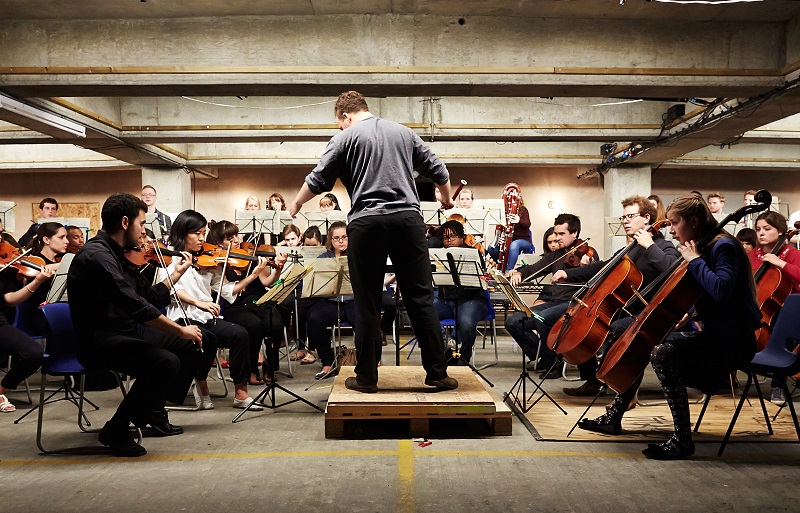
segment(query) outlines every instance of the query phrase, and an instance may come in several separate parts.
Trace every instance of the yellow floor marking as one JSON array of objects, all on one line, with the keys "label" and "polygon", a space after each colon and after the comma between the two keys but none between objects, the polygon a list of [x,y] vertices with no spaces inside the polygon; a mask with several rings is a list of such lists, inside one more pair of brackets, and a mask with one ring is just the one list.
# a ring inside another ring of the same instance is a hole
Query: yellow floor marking
[{"label": "yellow floor marking", "polygon": [[410,440],[398,440],[398,475],[397,504],[396,511],[399,513],[412,513],[416,511],[415,498],[414,467],[414,458],[415,454],[413,442]]}]

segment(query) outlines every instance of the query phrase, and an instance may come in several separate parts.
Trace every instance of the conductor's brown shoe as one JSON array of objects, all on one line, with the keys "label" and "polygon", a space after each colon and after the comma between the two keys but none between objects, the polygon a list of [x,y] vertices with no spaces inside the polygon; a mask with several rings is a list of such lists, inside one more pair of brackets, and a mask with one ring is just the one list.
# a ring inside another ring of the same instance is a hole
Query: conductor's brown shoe
[{"label": "conductor's brown shoe", "polygon": [[377,385],[362,385],[358,383],[356,377],[348,377],[345,381],[346,388],[357,391],[365,393],[377,393],[378,389]]},{"label": "conductor's brown shoe", "polygon": [[426,377],[424,383],[425,385],[447,390],[452,390],[458,388],[458,381],[454,378],[447,376],[443,376],[445,377],[437,379]]}]

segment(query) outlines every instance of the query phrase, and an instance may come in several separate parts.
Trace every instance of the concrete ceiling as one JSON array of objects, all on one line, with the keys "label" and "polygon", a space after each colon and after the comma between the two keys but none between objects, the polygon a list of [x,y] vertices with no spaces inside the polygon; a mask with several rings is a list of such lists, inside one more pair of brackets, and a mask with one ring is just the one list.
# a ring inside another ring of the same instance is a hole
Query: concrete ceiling
[{"label": "concrete ceiling", "polygon": [[477,16],[495,16],[608,20],[612,19],[692,21],[786,21],[800,14],[800,2],[793,0],[768,0],[727,5],[685,5],[646,0],[626,0],[623,6],[619,0],[334,0],[225,0],[58,0],[0,0],[0,12],[3,18],[11,20],[56,19],[137,19],[240,16],[367,14],[435,15],[467,18]]},{"label": "concrete ceiling", "polygon": [[[30,124],[22,130],[0,122],[0,170],[33,168],[44,148],[60,163],[81,155],[57,155],[56,147],[75,145],[131,165],[183,165],[218,166],[311,163],[333,132],[329,101],[344,89],[355,88],[370,96],[378,114],[411,125],[421,136],[440,145],[451,160],[474,164],[495,163],[588,166],[598,163],[597,142],[651,142],[663,135],[662,115],[677,98],[752,98],[774,91],[797,76],[800,59],[800,1],[773,0],[720,6],[670,4],[641,0],[519,0],[311,0],[290,2],[274,0],[0,0],[0,91],[87,126],[85,139],[61,139]],[[769,127],[800,112],[800,94],[794,90],[740,117],[637,156],[631,162],[672,165],[682,155],[735,142],[770,150],[759,165],[779,164],[800,169],[800,119]],[[690,162],[727,166],[726,155],[709,150]],[[639,105],[618,101],[631,98],[652,99]],[[753,165],[741,150],[736,161]]]}]

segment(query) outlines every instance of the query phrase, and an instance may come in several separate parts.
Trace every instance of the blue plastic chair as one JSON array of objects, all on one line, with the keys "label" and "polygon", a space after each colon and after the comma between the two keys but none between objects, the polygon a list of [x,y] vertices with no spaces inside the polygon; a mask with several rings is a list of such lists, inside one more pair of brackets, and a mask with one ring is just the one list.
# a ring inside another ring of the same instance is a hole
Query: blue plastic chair
[{"label": "blue plastic chair", "polygon": [[[750,364],[743,370],[747,372],[748,378],[740,400],[718,453],[720,457],[729,439],[749,390],[757,375],[775,378],[780,382],[785,394],[798,439],[800,442],[800,426],[789,390],[784,377],[800,373],[800,354],[794,353],[788,348],[790,343],[800,340],[800,294],[791,294],[785,301],[767,346],[761,351],[756,354]],[[760,389],[757,385],[756,389],[761,401],[770,435],[773,431],[767,415]]]},{"label": "blue plastic chair", "polygon": [[[40,387],[40,399],[37,407],[38,411],[37,446],[43,454],[82,451],[89,449],[99,449],[96,447],[49,450],[44,447],[42,441],[42,434],[44,405],[65,400],[70,402],[78,408],[78,425],[83,432],[90,432],[87,428],[91,425],[83,410],[84,401],[90,403],[96,410],[100,408],[84,398],[83,390],[85,369],[79,362],[75,354],[75,336],[68,303],[45,304],[42,309],[50,327],[51,331],[47,340],[46,349],[41,370],[42,382],[44,384],[47,375],[64,377],[63,381],[60,387],[45,398],[45,386]],[[80,390],[75,390],[72,380],[73,376],[80,376]],[[17,423],[34,410],[32,409],[14,422]],[[64,396],[57,399],[51,399],[60,392],[64,392]],[[125,391],[120,382],[120,386],[125,396]]]},{"label": "blue plastic chair", "polygon": [[[27,335],[32,339],[41,343],[44,343],[45,337],[43,334],[39,334],[32,328],[33,324],[31,314],[31,308],[26,301],[16,306],[13,326]],[[32,404],[32,399],[30,387],[27,378],[24,381],[27,397],[27,404]],[[11,358],[9,355],[9,369],[11,366]]]}]

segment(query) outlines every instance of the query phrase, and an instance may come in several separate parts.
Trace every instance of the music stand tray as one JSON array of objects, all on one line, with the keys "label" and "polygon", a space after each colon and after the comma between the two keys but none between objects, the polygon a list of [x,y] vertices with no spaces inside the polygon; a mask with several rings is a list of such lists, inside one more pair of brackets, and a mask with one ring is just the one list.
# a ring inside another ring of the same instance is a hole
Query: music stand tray
[{"label": "music stand tray", "polygon": [[323,236],[327,235],[328,229],[331,223],[338,221],[347,222],[347,212],[334,210],[326,212],[312,212],[300,213],[307,221],[307,226],[317,226]]},{"label": "music stand tray", "polygon": [[15,215],[14,208],[17,204],[12,201],[0,201],[0,219],[2,222],[4,230],[9,233],[14,233],[16,230]]}]

